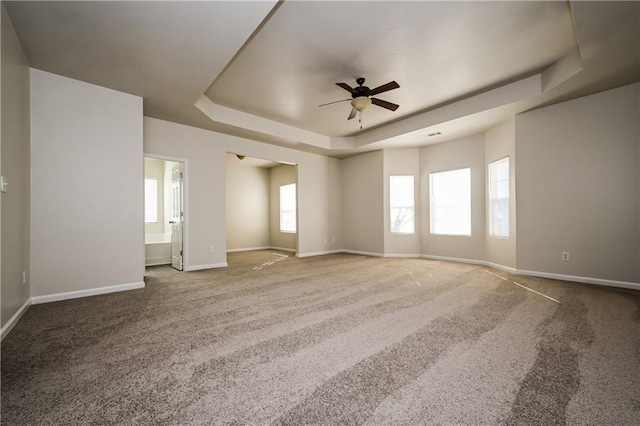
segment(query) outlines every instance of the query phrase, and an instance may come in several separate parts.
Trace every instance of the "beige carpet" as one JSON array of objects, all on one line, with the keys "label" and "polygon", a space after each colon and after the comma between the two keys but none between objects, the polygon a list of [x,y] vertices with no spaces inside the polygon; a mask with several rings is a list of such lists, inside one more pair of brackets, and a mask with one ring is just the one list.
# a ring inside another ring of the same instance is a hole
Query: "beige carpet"
[{"label": "beige carpet", "polygon": [[482,425],[505,424],[640,425],[640,292],[511,275],[484,267],[417,259],[386,259],[347,255],[332,255],[300,259],[264,251],[229,254],[229,268],[187,273],[164,267],[149,268],[146,289],[33,306],[2,343],[2,425],[74,424],[257,424]]}]

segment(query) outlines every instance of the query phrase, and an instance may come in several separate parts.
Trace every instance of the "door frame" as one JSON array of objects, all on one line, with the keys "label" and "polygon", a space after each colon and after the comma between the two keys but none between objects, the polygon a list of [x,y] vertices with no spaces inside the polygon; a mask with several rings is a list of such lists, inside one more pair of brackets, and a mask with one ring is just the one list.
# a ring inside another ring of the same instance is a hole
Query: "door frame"
[{"label": "door frame", "polygon": [[[183,265],[183,270],[178,272],[183,272],[188,270],[189,262],[189,252],[188,248],[189,234],[189,211],[188,188],[188,181],[189,177],[188,168],[188,160],[184,158],[168,156],[150,153],[143,153],[143,181],[144,179],[144,158],[148,158],[166,161],[179,162],[183,164],[183,192],[182,196],[183,202],[183,218],[182,243],[183,257],[182,261]],[[144,248],[145,235],[143,225],[143,231],[142,235],[143,243],[143,250]],[[144,223],[144,207],[142,222]],[[143,260],[145,257],[143,253]],[[143,269],[145,266],[143,262]]]}]

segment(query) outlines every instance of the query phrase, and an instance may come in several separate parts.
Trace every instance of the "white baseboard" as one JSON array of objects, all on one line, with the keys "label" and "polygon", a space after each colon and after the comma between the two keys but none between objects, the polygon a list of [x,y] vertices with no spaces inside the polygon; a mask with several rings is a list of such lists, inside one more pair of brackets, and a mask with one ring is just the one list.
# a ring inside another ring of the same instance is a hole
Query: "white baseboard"
[{"label": "white baseboard", "polygon": [[297,256],[299,258],[313,257],[316,256],[332,254],[340,253],[344,253],[345,251],[341,249],[336,249],[338,250],[330,250],[317,252],[303,253],[298,253]]},{"label": "white baseboard", "polygon": [[268,248],[272,250],[284,251],[285,252],[296,253],[297,251],[296,249],[280,247],[272,246]]},{"label": "white baseboard", "polygon": [[518,274],[559,280],[584,283],[605,286],[640,290],[640,283],[629,282],[594,278],[551,273],[525,270],[516,270]]},{"label": "white baseboard", "polygon": [[207,264],[203,265],[197,265],[186,267],[184,267],[184,271],[190,272],[193,271],[197,271],[201,270],[219,268],[228,267],[228,263],[226,262],[222,262],[224,263]]},{"label": "white baseboard", "polygon": [[335,250],[330,250],[318,252],[304,253],[298,254],[297,257],[301,258],[305,257],[309,257],[322,255],[342,253],[360,255],[376,257],[395,258],[419,258],[423,255],[417,254],[388,254],[369,252],[352,250],[338,249],[333,249]]},{"label": "white baseboard", "polygon": [[32,303],[32,299],[27,299],[25,302],[18,310],[1,329],[0,341],[4,339],[14,327],[27,310]]},{"label": "white baseboard", "polygon": [[421,257],[426,259],[444,261],[470,264],[490,266],[487,262],[479,260],[462,258],[448,257],[444,256],[426,255],[422,254]]},{"label": "white baseboard", "polygon": [[377,257],[384,257],[384,253],[378,253],[361,251],[353,250],[342,250],[343,253],[351,254],[368,256]]},{"label": "white baseboard", "polygon": [[258,247],[239,248],[231,249],[227,249],[227,253],[242,252],[251,251],[255,251],[272,249],[272,247],[270,246],[260,246]]},{"label": "white baseboard", "polygon": [[31,298],[31,304],[37,304],[48,303],[58,301],[85,297],[105,294],[124,291],[145,288],[145,282],[135,282],[133,283],[129,283],[111,286],[108,286],[90,289],[67,292],[41,296],[35,296]]},{"label": "white baseboard", "polygon": [[422,255],[423,258],[435,260],[439,260],[488,266],[508,272],[520,275],[532,276],[559,280],[564,281],[584,283],[605,286],[640,290],[640,283],[627,282],[587,277],[560,274],[536,271],[522,270],[486,261],[438,256],[426,255]]},{"label": "white baseboard", "polygon": [[479,265],[486,266],[512,273],[519,273],[515,268],[506,266],[492,262],[472,259],[450,257],[429,255],[421,255],[421,257],[426,259],[446,261]]},{"label": "white baseboard", "polygon": [[420,254],[387,254],[385,253],[383,257],[388,258],[420,258],[423,256]]},{"label": "white baseboard", "polygon": [[296,253],[296,249],[280,247],[272,246],[262,246],[258,247],[253,247],[243,248],[229,249],[228,248],[227,253],[241,252],[253,251],[268,250],[275,250]]},{"label": "white baseboard", "polygon": [[484,261],[484,265],[507,272],[517,274],[519,273],[517,269],[499,264],[498,264],[491,262],[486,261],[485,263]]}]

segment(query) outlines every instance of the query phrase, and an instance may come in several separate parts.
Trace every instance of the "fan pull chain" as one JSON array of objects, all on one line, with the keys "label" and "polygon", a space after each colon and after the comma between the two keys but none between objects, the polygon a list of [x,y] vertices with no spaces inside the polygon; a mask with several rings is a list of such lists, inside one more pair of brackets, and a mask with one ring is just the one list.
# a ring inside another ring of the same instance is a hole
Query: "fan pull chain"
[{"label": "fan pull chain", "polygon": [[362,111],[359,111],[359,116],[360,130],[362,130],[363,129],[362,124]]}]

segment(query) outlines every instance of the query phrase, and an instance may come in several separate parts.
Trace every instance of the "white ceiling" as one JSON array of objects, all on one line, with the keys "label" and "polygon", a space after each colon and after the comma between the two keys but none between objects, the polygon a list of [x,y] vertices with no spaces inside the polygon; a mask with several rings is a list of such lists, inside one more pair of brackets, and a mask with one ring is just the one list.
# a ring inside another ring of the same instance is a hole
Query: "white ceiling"
[{"label": "white ceiling", "polygon": [[254,2],[211,2],[86,1],[4,2],[29,62],[32,67],[143,97],[145,115],[182,122],[192,117],[200,118],[201,114],[193,107],[194,103],[229,62],[259,25],[275,4],[275,0]]},{"label": "white ceiling", "polygon": [[371,89],[395,79],[401,88],[375,96],[401,105],[395,113],[378,107],[368,108],[364,116],[364,125],[370,127],[421,111],[442,103],[548,67],[576,47],[568,5],[562,2],[469,3],[465,2],[321,2],[285,2],[243,51],[207,91],[206,95],[215,103],[330,136],[346,136],[359,132],[358,120],[346,121],[352,106],[347,102],[319,108],[320,104],[352,97],[333,83],[345,82],[353,87],[357,77],[364,76]]},{"label": "white ceiling", "polygon": [[[640,2],[545,2],[329,1],[270,1],[132,2],[4,2],[29,61],[33,67],[144,97],[145,115],[304,150],[340,157],[371,149],[427,145],[477,132],[526,110],[640,81]],[[395,113],[372,105],[363,114],[363,131],[356,120],[346,121],[351,108],[348,101],[320,108],[319,104],[349,98],[349,93],[334,85],[342,81],[354,86],[358,76],[364,76],[370,88],[395,80],[401,88],[376,96],[401,105]],[[424,135],[438,130],[444,134],[430,139]]]}]

